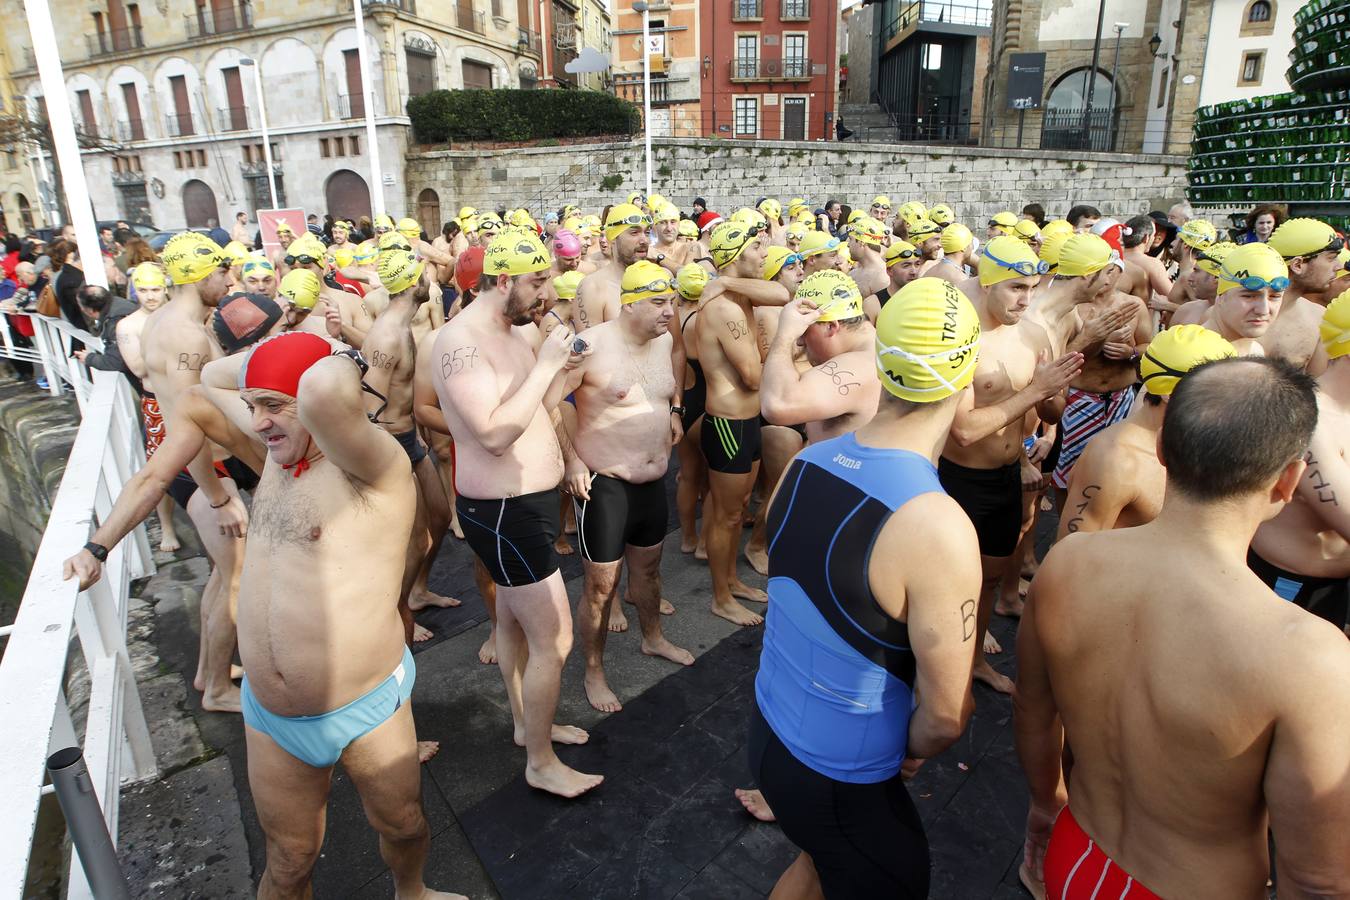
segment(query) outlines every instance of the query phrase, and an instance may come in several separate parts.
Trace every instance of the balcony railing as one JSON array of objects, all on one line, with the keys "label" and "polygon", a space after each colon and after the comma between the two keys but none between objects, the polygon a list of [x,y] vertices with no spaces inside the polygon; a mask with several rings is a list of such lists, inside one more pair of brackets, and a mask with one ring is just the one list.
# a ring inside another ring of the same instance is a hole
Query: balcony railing
[{"label": "balcony railing", "polygon": [[891,19],[882,26],[882,37],[885,42],[918,26],[922,22],[938,22],[946,24],[988,28],[991,24],[993,0],[910,0],[898,8]]},{"label": "balcony railing", "polygon": [[133,26],[128,28],[112,29],[93,34],[85,34],[89,56],[95,57],[137,49],[144,49],[144,43],[141,26]]},{"label": "balcony railing", "polygon": [[519,28],[518,33],[517,45],[524,52],[530,53],[537,56],[542,56],[542,36],[537,32],[522,28]]},{"label": "balcony railing", "polygon": [[194,121],[190,112],[183,114],[166,114],[166,129],[169,137],[182,137],[195,135]]},{"label": "balcony railing", "polygon": [[345,119],[360,118],[365,116],[364,101],[362,95],[338,94],[337,110],[339,118]]},{"label": "balcony railing", "polygon": [[249,129],[248,112],[246,107],[227,107],[218,109],[218,126],[220,131],[240,131]]},{"label": "balcony railing", "polygon": [[763,0],[732,0],[732,21],[758,20],[763,18]]},{"label": "balcony railing", "polygon": [[[671,97],[679,88],[674,86],[686,84],[691,80],[685,76],[677,78],[652,78],[651,83],[651,103],[655,106],[664,105],[674,102],[686,102],[689,98]],[[639,104],[643,102],[643,82],[641,77],[622,77],[616,79],[614,83],[615,94],[622,99]]]},{"label": "balcony railing", "polygon": [[378,9],[382,8],[399,10],[407,12],[415,15],[417,11],[415,0],[363,0],[364,7],[368,9]]},{"label": "balcony railing", "polygon": [[812,60],[805,57],[787,57],[783,58],[737,58],[730,61],[730,76],[732,81],[804,81],[812,78]]},{"label": "balcony railing", "polygon": [[143,120],[138,117],[116,122],[116,135],[119,140],[126,141],[137,141],[146,140]]},{"label": "balcony railing", "polygon": [[780,17],[782,21],[793,21],[808,20],[810,16],[810,0],[781,0]]},{"label": "balcony railing", "polygon": [[461,29],[485,36],[487,32],[486,27],[486,17],[484,13],[474,10],[472,3],[463,0],[455,5],[455,24]]},{"label": "balcony railing", "polygon": [[253,27],[252,6],[247,2],[241,2],[235,5],[209,6],[199,6],[195,14],[189,14],[184,16],[188,40],[248,30]]}]

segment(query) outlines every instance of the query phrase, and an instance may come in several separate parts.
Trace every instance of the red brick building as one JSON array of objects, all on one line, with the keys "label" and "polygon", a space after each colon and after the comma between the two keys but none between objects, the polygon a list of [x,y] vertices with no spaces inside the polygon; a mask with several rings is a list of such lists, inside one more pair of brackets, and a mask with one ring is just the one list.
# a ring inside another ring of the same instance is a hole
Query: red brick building
[{"label": "red brick building", "polygon": [[838,62],[837,33],[839,19],[838,0],[700,0],[701,112],[704,134],[728,138],[806,140],[833,139]]}]

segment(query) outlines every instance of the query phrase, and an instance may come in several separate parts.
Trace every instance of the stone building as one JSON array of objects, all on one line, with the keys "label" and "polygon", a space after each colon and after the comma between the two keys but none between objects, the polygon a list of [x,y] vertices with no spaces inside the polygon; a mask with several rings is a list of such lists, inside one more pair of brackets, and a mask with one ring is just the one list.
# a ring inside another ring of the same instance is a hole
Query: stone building
[{"label": "stone building", "polygon": [[[85,168],[97,218],[150,221],[165,229],[231,222],[235,213],[270,207],[254,77],[261,76],[279,205],[351,217],[370,214],[371,177],[356,34],[350,2],[327,0],[154,0],[154,5],[118,0],[51,0],[71,108],[81,129],[115,143],[113,149],[84,152]],[[550,11],[538,0],[363,0],[383,192],[391,214],[415,216],[432,233],[461,198],[441,197],[433,187],[419,192],[415,209],[401,209],[404,158],[410,134],[404,107],[408,97],[438,88],[530,87],[542,80],[544,45],[538,28]],[[7,28],[0,41],[11,64],[15,90],[35,116],[42,93],[26,28]],[[550,0],[575,11],[579,3]]]},{"label": "stone building", "polygon": [[1286,93],[1291,89],[1286,76],[1290,51],[1294,45],[1295,14],[1303,0],[1215,0],[1208,24],[1209,39],[1204,63],[1199,103],[1203,106],[1232,100]]},{"label": "stone building", "polygon": [[[48,218],[38,185],[39,179],[36,173],[37,161],[28,154],[22,142],[13,141],[10,134],[8,142],[0,141],[0,224],[6,232],[23,233],[48,224]],[[15,67],[10,51],[0,46],[0,116],[13,116],[21,104],[21,95],[15,89],[11,71]],[[28,63],[20,56],[19,68]]]},{"label": "stone building", "polygon": [[[650,55],[652,67],[652,134],[662,136],[702,136],[702,85],[712,61],[705,67],[701,61],[700,0],[649,0]],[[611,59],[613,86],[616,95],[639,105],[643,103],[643,79],[642,14],[633,10],[631,0],[616,3]]]}]

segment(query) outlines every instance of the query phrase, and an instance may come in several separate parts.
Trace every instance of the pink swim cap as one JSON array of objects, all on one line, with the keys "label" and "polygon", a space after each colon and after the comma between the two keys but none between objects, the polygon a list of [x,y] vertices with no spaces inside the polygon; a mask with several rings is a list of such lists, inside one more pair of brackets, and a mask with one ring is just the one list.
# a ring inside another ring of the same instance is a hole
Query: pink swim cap
[{"label": "pink swim cap", "polygon": [[580,255],[582,251],[581,243],[577,235],[569,229],[558,229],[554,235],[553,248],[555,255],[567,257],[575,257]]}]

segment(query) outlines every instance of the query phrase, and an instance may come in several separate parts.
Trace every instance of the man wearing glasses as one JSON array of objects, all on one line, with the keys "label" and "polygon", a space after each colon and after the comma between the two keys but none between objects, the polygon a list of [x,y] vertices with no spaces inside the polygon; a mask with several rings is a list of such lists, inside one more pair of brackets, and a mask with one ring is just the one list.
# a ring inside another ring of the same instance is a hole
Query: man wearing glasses
[{"label": "man wearing glasses", "polygon": [[877,195],[872,201],[869,213],[870,216],[880,222],[885,223],[888,221],[891,215],[891,201],[887,196],[881,195]]},{"label": "man wearing glasses", "polygon": [[889,279],[888,284],[864,299],[864,312],[870,322],[875,324],[882,308],[890,297],[895,295],[905,285],[919,278],[923,260],[921,251],[908,242],[896,237],[883,253],[883,260]]},{"label": "man wearing glasses", "polygon": [[1344,246],[1344,240],[1327,224],[1310,218],[1295,218],[1282,223],[1270,237],[1269,246],[1280,254],[1287,263],[1289,282],[1278,313],[1261,342],[1267,355],[1280,357],[1315,376],[1322,374],[1327,368],[1327,358],[1317,333],[1326,307],[1308,296],[1324,297],[1337,274],[1339,253]]},{"label": "man wearing glasses", "polygon": [[584,330],[617,317],[621,306],[621,284],[627,267],[648,257],[650,218],[634,203],[622,203],[611,207],[603,225],[603,235],[611,247],[610,260],[582,281],[573,308],[578,330]]},{"label": "man wearing glasses", "polygon": [[1254,242],[1240,246],[1225,257],[1218,276],[1218,295],[1209,315],[1202,324],[1230,341],[1240,355],[1268,355],[1263,340],[1281,309],[1284,293],[1290,286],[1288,266],[1280,254],[1268,244]]},{"label": "man wearing glasses", "polygon": [[[1029,467],[1037,484],[1041,474],[1028,461],[1022,445],[1025,415],[1034,408],[1042,421],[1058,422],[1057,398],[1082,368],[1083,354],[1069,352],[1052,362],[1050,337],[1042,326],[1025,318],[1033,292],[1047,267],[1025,242],[1004,235],[991,241],[979,261],[977,279],[967,285],[980,321],[981,336],[980,355],[971,391],[962,397],[938,467],[943,487],[970,517],[979,539],[983,580],[977,615],[978,626],[974,678],[1005,694],[1012,692],[1012,681],[992,668],[984,654],[1002,649],[985,635],[994,610],[996,587],[1021,537],[1023,468]],[[1005,607],[1016,607],[1015,598],[1003,598]]]}]

